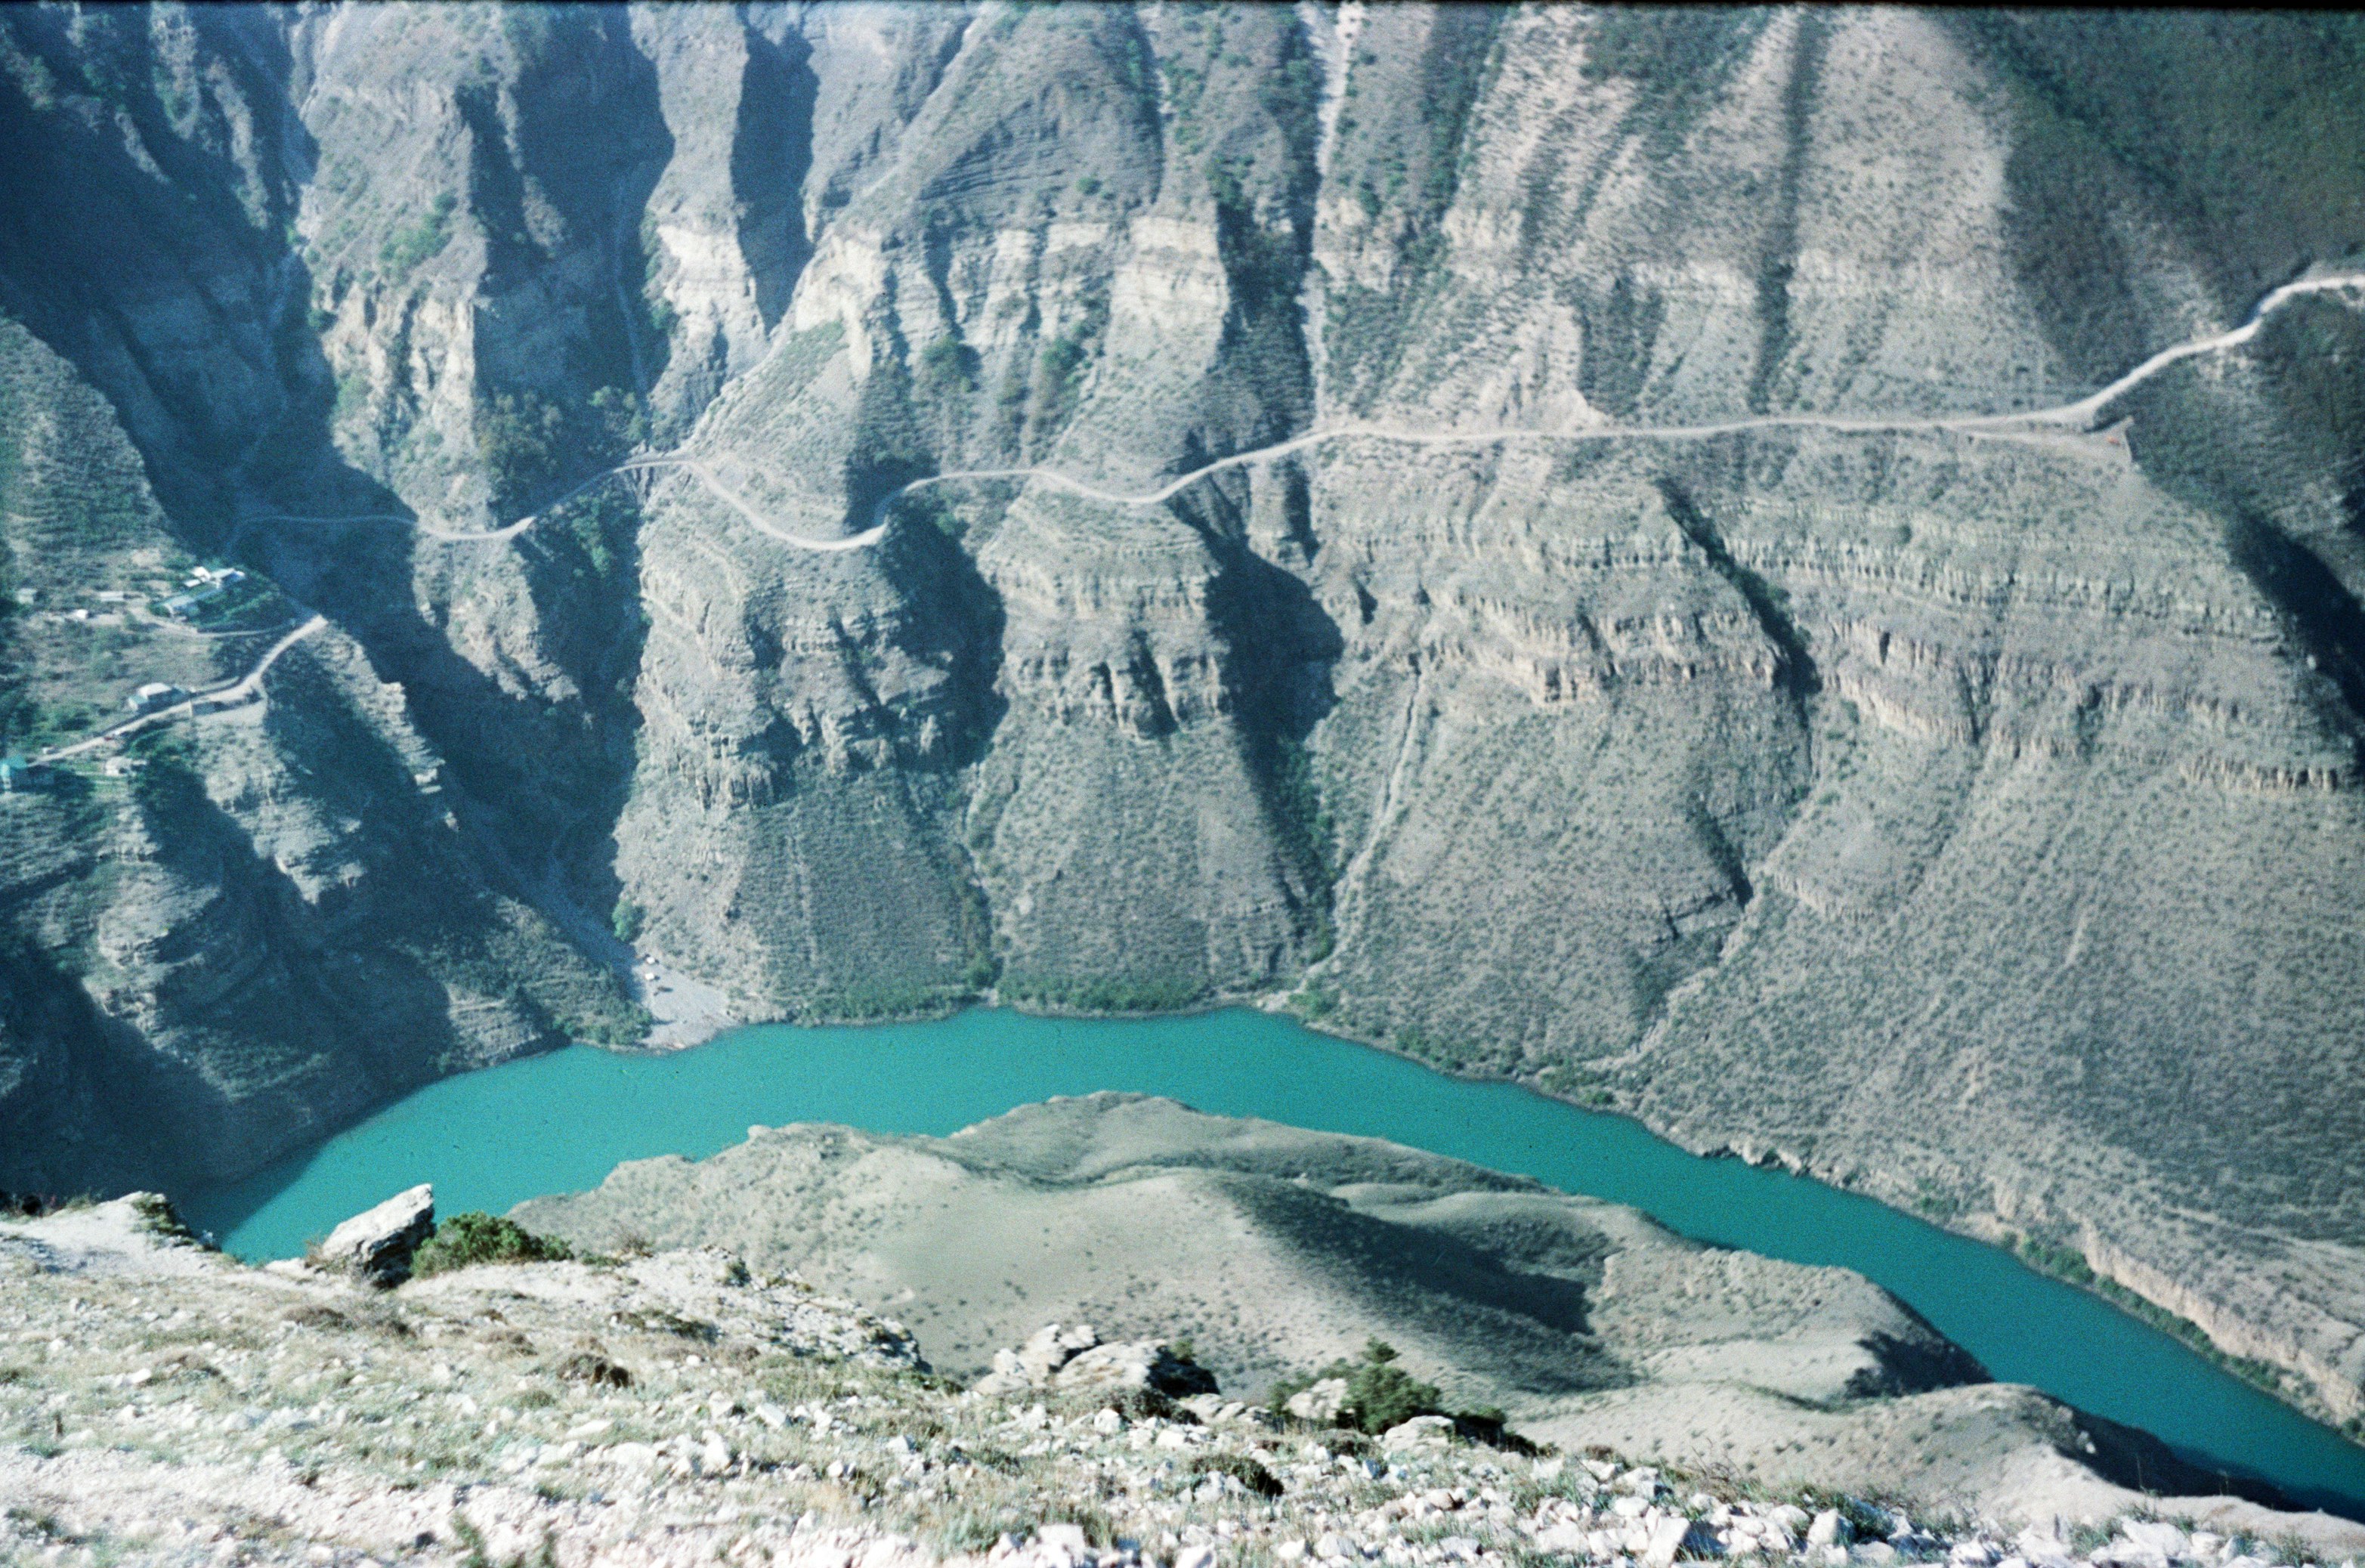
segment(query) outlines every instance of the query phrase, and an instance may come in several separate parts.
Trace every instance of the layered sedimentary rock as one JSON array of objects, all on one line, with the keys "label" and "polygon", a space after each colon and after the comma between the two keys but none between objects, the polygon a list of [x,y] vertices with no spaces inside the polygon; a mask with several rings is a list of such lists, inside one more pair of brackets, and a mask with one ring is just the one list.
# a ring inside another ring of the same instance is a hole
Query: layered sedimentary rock
[{"label": "layered sedimentary rock", "polygon": [[[595,922],[729,991],[745,1016],[874,1016],[989,992],[1030,1004],[1125,1008],[1286,994],[1329,1027],[1636,1114],[1689,1144],[1782,1160],[2119,1280],[2340,1419],[2361,1413],[2360,948],[2359,319],[2337,293],[2295,297],[2247,342],[2171,365],[2088,419],[1986,429],[1925,422],[2069,404],[2165,346],[2232,327],[2275,285],[2358,251],[2360,39],[2350,24],[2199,17],[2032,19],[1890,12],[1303,7],[21,13],[6,23],[0,129],[25,173],[0,194],[0,303],[106,399],[139,452],[174,540],[269,572],[388,683],[472,832],[431,903],[476,885],[589,952]],[[35,1007],[7,1014],[10,1059],[45,1062],[5,1103],[42,1127],[104,1122],[54,1087],[92,1056]],[[315,1114],[349,1115],[396,1080],[343,1076]],[[411,1074],[485,1054],[402,1048]],[[665,463],[577,491],[634,451]]]}]

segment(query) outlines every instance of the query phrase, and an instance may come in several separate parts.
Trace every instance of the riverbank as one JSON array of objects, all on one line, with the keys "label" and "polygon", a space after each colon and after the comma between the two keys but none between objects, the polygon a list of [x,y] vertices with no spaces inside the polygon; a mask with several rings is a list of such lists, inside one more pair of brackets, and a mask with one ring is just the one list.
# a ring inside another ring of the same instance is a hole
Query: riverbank
[{"label": "riverbank", "polygon": [[879,1132],[944,1135],[1032,1102],[1110,1089],[1169,1095],[1205,1111],[1384,1138],[1642,1209],[1685,1236],[1781,1260],[1853,1269],[1895,1294],[2002,1380],[2038,1387],[2072,1406],[2158,1434],[2196,1463],[2260,1477],[2293,1495],[2365,1513],[2365,1451],[2090,1294],[2045,1278],[2006,1254],[1855,1194],[1738,1160],[1695,1158],[1623,1117],[1586,1112],[1507,1083],[1456,1079],[1254,1010],[1120,1022],[1047,1018],[977,1008],[930,1024],[739,1029],[695,1051],[631,1057],[577,1047],[435,1083],[335,1139],[242,1183],[186,1195],[191,1218],[245,1257],[291,1257],[338,1219],[416,1180],[432,1180],[451,1205],[500,1212],[530,1197],[597,1186],[619,1162],[666,1154],[701,1159],[742,1139],[751,1124],[838,1123]]},{"label": "riverbank", "polygon": [[[2041,1227],[1953,1198],[1936,1199],[1925,1180],[1909,1192],[1895,1174],[1867,1188],[1860,1171],[1774,1142],[1703,1137],[1651,1117],[1614,1085],[1590,1078],[1573,1083],[1563,1066],[1504,1074],[1421,1036],[1384,1038],[1352,1030],[1336,1014],[1318,990],[1190,996],[1173,1005],[1152,991],[1142,993],[1143,1007],[1101,1008],[1102,993],[1088,986],[1061,994],[1010,985],[982,988],[970,1000],[958,993],[928,997],[916,1005],[890,1001],[875,1014],[827,1018],[804,1026],[867,1026],[940,1020],[970,1004],[1063,1020],[1190,1018],[1239,1006],[1290,1019],[1305,1028],[1469,1081],[1509,1083],[1583,1111],[1630,1118],[1652,1135],[1701,1156],[1729,1155],[1854,1193],[1983,1246],[1994,1247],[2180,1341],[2222,1370],[2353,1442],[2365,1443],[2365,1416],[2337,1409],[2325,1393],[2334,1373],[2306,1366],[2274,1336],[2253,1331],[2237,1312],[2214,1315],[2244,1336],[2240,1349],[2229,1349],[2202,1322],[2153,1294],[2167,1280],[2156,1271],[2112,1267],[2115,1253],[2096,1243],[2091,1223],[2061,1221]],[[597,951],[606,951],[650,1022],[641,1042],[647,1049],[669,1051],[704,1043],[737,1025],[764,1026],[734,1014],[729,995],[679,969],[665,955],[628,947],[570,904],[553,873],[547,873],[544,903]]]},{"label": "riverbank", "polygon": [[2272,1361],[2236,1353],[2222,1347],[2203,1325],[2151,1298],[2130,1281],[2117,1277],[2077,1248],[2039,1238],[1999,1215],[1967,1211],[1866,1190],[1855,1179],[1857,1171],[1830,1167],[1777,1144],[1687,1142],[1597,1086],[1578,1091],[1554,1083],[1552,1068],[1533,1073],[1496,1075],[1431,1050],[1418,1050],[1355,1033],[1327,1014],[1307,1009],[1304,992],[1270,992],[1250,999],[1247,1005],[1293,1020],[1309,1030],[1383,1052],[1465,1081],[1509,1083],[1587,1114],[1614,1115],[1631,1121],[1653,1137],[1703,1158],[1732,1158],[1753,1166],[1778,1170],[1866,1199],[1975,1243],[2001,1250],[2038,1272],[2091,1295],[2178,1341],[2227,1372],[2352,1442],[2365,1444],[2365,1415],[2341,1418],[2298,1371]]},{"label": "riverbank", "polygon": [[733,1014],[728,993],[681,969],[661,954],[639,953],[631,958],[629,978],[634,1000],[652,1019],[642,1044],[651,1050],[680,1050],[703,1044],[742,1023]]},{"label": "riverbank", "polygon": [[1584,1114],[1611,1115],[1632,1123],[1649,1135],[1704,1158],[1730,1157],[1754,1166],[1778,1170],[1861,1197],[1984,1247],[1997,1249],[2047,1277],[2082,1292],[2176,1340],[2224,1371],[2351,1442],[2365,1444],[2365,1416],[2341,1419],[2302,1374],[2275,1361],[2227,1350],[2200,1323],[2144,1294],[2134,1282],[2115,1277],[2078,1249],[2039,1237],[1997,1215],[1949,1209],[1865,1190],[1854,1170],[1831,1168],[1791,1149],[1773,1145],[1686,1142],[1597,1086],[1577,1089],[1554,1081],[1553,1069],[1526,1074],[1490,1072],[1433,1047],[1420,1048],[1355,1032],[1326,1010],[1309,1007],[1305,991],[1278,991],[1194,998],[1183,1005],[1120,1010],[1059,1004],[1032,993],[1008,996],[990,987],[969,1001],[944,999],[925,1008],[878,1017],[832,1017],[804,1025],[733,1019],[728,996],[651,956],[643,956],[633,977],[636,997],[657,1021],[646,1041],[653,1049],[676,1049],[704,1043],[734,1027],[869,1027],[936,1022],[970,1006],[1049,1019],[1116,1022],[1206,1017],[1231,1008],[1249,1008],[1333,1039],[1386,1055],[1462,1081],[1512,1085]]}]

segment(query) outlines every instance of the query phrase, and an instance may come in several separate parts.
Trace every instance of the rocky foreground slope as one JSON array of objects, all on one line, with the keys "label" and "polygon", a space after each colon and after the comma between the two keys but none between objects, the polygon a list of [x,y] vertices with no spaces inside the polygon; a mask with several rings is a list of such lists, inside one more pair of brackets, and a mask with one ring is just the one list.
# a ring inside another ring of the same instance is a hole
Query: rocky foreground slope
[{"label": "rocky foreground slope", "polygon": [[912,1324],[942,1370],[970,1378],[1041,1321],[1087,1322],[1118,1338],[1182,1335],[1227,1387],[1250,1391],[1355,1355],[1375,1335],[1460,1406],[1505,1410],[1518,1429],[1572,1451],[1598,1444],[1777,1488],[1886,1495],[1984,1514],[2104,1513],[2137,1491],[2212,1490],[2148,1437],[2087,1417],[2029,1388],[1994,1383],[1978,1362],[1893,1297],[1849,1270],[1809,1267],[1685,1240],[1638,1212],[1385,1142],[1201,1114],[1171,1100],[1106,1093],[1026,1106],[943,1138],[880,1137],[825,1125],[751,1130],[749,1140],[696,1163],[670,1158],[622,1164],[597,1190],[520,1204],[520,1222],[585,1248],[722,1246],[759,1267],[809,1269],[864,1304]]},{"label": "rocky foreground slope", "polygon": [[[2365,205],[2365,30],[2354,17],[1367,6],[987,6],[15,7],[0,22],[0,305],[26,338],[0,453],[38,453],[43,409],[90,410],[91,446],[138,454],[111,485],[195,564],[241,563],[333,625],[268,678],[260,713],[192,720],[153,804],[73,761],[73,789],[0,800],[0,1182],[166,1184],[251,1168],[420,1078],[575,1036],[637,1032],[611,931],[767,1018],[910,1014],[980,994],[1038,1007],[1138,1008],[1262,995],[1362,1038],[1635,1114],[1690,1146],[1781,1160],[2138,1292],[2318,1415],[2365,1420],[2364,521],[2359,313],[2328,290],[2078,419],[2001,431],[1896,422],[2072,404],[2162,348],[2234,326],[2278,283],[2354,268]],[[39,588],[0,623],[10,744],[62,743],[199,655],[157,636],[112,664],[99,593],[147,592],[129,534],[68,578],[34,583],[43,537],[95,533],[90,496],[26,490],[6,459],[10,580]],[[1151,499],[1199,465],[1328,433]],[[669,463],[577,490],[636,451]]]},{"label": "rocky foreground slope", "polygon": [[897,1568],[951,1562],[1025,1568],[1198,1568],[1241,1563],[1517,1564],[1548,1557],[1648,1568],[1720,1555],[1822,1568],[1942,1560],[1963,1568],[2244,1568],[2341,1560],[2365,1549],[2365,1529],[2320,1516],[2277,1515],[2227,1499],[2145,1499],[2094,1492],[2068,1521],[1935,1517],[1862,1498],[1768,1491],[1732,1476],[1637,1466],[1597,1448],[1569,1455],[1465,1441],[1450,1420],[1423,1417],[1372,1436],[1275,1416],[1218,1394],[1160,1392],[1177,1359],[1155,1345],[1002,1358],[1009,1371],[972,1392],[931,1372],[900,1326],[714,1249],[579,1261],[477,1265],[386,1290],[296,1264],[252,1271],[190,1244],[158,1199],[138,1197],[0,1228],[0,1554],[34,1562],[781,1563]]}]

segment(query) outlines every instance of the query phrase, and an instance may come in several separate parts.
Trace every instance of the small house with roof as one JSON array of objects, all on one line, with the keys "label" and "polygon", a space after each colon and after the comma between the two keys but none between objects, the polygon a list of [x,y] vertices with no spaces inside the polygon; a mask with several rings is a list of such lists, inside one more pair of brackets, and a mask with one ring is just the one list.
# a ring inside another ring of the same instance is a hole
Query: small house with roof
[{"label": "small house with roof", "polygon": [[162,608],[174,619],[185,622],[194,620],[204,608],[223,599],[226,591],[220,585],[215,584],[171,596],[163,600]]}]

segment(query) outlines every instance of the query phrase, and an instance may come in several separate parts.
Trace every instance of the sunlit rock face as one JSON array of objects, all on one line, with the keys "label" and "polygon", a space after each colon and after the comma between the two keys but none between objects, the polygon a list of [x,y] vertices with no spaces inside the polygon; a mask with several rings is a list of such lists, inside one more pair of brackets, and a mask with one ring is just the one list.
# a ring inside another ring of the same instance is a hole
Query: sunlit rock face
[{"label": "sunlit rock face", "polygon": [[[1130,1009],[1288,995],[1327,1027],[1635,1114],[1689,1145],[1780,1159],[1991,1238],[2024,1237],[2165,1305],[2335,1418],[2365,1410],[2359,713],[2365,700],[2357,299],[2298,296],[2245,342],[2168,367],[2084,422],[1948,424],[2074,402],[2165,346],[2232,328],[2273,286],[2358,250],[2360,40],[2353,23],[2194,17],[2022,19],[1889,11],[1682,12],[1250,7],[17,12],[0,20],[0,299],[6,328],[6,722],[37,747],[90,734],[140,681],[233,679],[263,644],[42,619],[188,565],[235,561],[331,626],[270,671],[260,705],[178,725],[147,780],[2,801],[0,1182],[65,1186],[249,1169],[438,1072],[642,1024],[611,930],[758,1018],[911,1014],[990,992],[1026,1005]],[[665,463],[578,489],[634,453]]]}]

